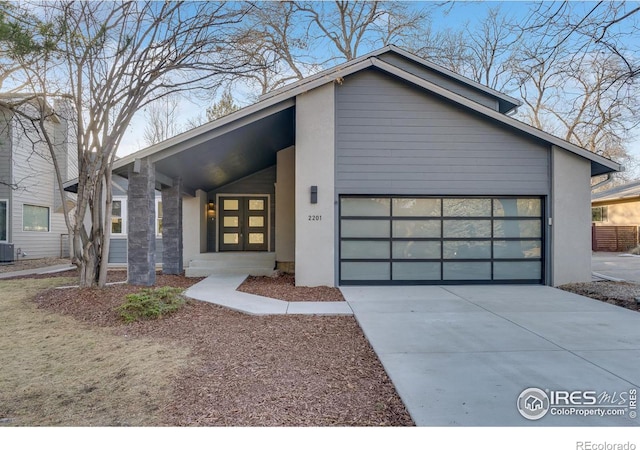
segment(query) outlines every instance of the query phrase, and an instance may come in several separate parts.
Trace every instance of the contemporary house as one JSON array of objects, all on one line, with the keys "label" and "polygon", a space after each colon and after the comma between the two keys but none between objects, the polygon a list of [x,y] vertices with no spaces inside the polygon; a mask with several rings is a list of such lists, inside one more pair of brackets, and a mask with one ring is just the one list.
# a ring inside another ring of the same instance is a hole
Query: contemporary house
[{"label": "contemporary house", "polygon": [[[50,151],[35,127],[28,121],[0,107],[0,262],[8,262],[18,259],[69,256],[69,239],[63,213],[62,199],[58,187]],[[69,139],[69,129],[65,120],[61,116],[51,115],[46,121],[49,136],[53,136],[57,159],[60,164],[63,179],[77,177],[77,154]],[[44,105],[27,102],[20,107],[26,112],[38,112]],[[2,96],[0,99],[16,102],[16,94],[9,96]],[[73,194],[67,194],[66,200],[73,207]]]},{"label": "contemporary house", "polygon": [[[127,259],[130,283],[153,284],[155,264],[161,259],[165,272],[203,275],[232,266],[238,257],[269,262],[270,267],[295,272],[297,285],[510,283],[559,284],[590,279],[590,177],[622,170],[621,165],[511,118],[520,102],[392,46],[384,48],[269,93],[249,107],[116,161],[113,172],[128,179],[127,202]],[[161,191],[163,253],[159,259],[157,244],[156,188]]]},{"label": "contemporary house", "polygon": [[592,232],[593,238],[592,247],[593,251],[625,251],[638,245],[639,239],[638,232],[640,225],[640,181],[634,181],[592,194],[592,220],[593,228]]}]

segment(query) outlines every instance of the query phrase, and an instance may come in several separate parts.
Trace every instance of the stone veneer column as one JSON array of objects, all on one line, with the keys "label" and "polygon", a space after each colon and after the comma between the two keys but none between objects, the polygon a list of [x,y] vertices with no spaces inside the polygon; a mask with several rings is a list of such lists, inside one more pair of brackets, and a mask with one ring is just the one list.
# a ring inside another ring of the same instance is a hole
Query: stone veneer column
[{"label": "stone veneer column", "polygon": [[162,230],[163,252],[163,274],[181,274],[183,270],[183,243],[182,216],[182,182],[180,178],[174,178],[172,187],[162,188],[162,205],[163,215]]},{"label": "stone veneer column", "polygon": [[149,286],[153,285],[156,279],[155,268],[156,237],[155,232],[155,169],[153,164],[144,158],[140,163],[139,173],[135,173],[133,168],[129,168],[128,207],[128,224],[127,228],[128,238],[127,248],[128,252],[128,276],[129,284]]}]

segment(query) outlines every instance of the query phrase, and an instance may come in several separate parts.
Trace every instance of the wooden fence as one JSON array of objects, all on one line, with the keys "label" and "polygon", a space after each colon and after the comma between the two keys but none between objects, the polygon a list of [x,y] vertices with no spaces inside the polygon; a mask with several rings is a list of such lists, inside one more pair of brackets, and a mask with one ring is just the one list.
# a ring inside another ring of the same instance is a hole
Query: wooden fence
[{"label": "wooden fence", "polygon": [[624,252],[638,245],[638,226],[598,226],[592,225],[592,251]]}]

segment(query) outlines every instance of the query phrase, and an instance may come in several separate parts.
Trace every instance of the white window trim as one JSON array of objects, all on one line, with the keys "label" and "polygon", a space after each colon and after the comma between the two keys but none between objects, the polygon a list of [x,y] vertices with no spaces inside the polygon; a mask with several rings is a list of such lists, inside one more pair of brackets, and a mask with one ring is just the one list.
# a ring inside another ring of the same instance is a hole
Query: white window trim
[{"label": "white window trim", "polygon": [[155,232],[156,238],[161,238],[162,236],[163,235],[159,233],[158,221],[159,219],[158,215],[159,211],[158,207],[158,203],[162,203],[162,197],[160,196],[156,196],[155,199],[155,214],[154,212],[155,218]]},{"label": "white window trim", "polygon": [[10,230],[9,221],[9,200],[7,199],[0,199],[0,203],[3,202],[6,204],[5,213],[6,238],[5,240],[0,240],[0,243],[8,243],[9,241]]},{"label": "white window trim", "polygon": [[112,201],[121,201],[121,214],[120,218],[122,219],[122,233],[115,233],[111,232],[111,236],[116,238],[123,237],[127,237],[127,208],[128,206],[127,201],[127,197],[121,196],[114,196]]},{"label": "white window trim", "polygon": [[[592,206],[592,215],[593,217],[593,210],[597,208],[601,209],[601,220],[597,221],[594,221],[592,217],[592,222],[595,223],[605,223],[609,222],[608,211],[608,205],[600,205],[598,206]],[[602,217],[606,216],[604,219]]]},{"label": "white window trim", "polygon": [[[35,233],[40,234],[47,233],[51,233],[52,225],[52,216],[51,218],[52,211],[52,207],[48,206],[29,203],[22,203],[22,232],[27,233]],[[24,206],[30,206],[44,208],[48,209],[48,231],[37,231],[25,230],[24,219]]]}]

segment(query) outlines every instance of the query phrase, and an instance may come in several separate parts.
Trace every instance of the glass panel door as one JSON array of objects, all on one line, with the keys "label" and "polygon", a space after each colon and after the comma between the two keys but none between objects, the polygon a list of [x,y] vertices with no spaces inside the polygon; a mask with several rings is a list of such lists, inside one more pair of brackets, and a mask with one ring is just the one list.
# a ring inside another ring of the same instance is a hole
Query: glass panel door
[{"label": "glass panel door", "polygon": [[220,251],[268,251],[268,197],[223,197],[219,208],[220,220],[219,233]]}]

